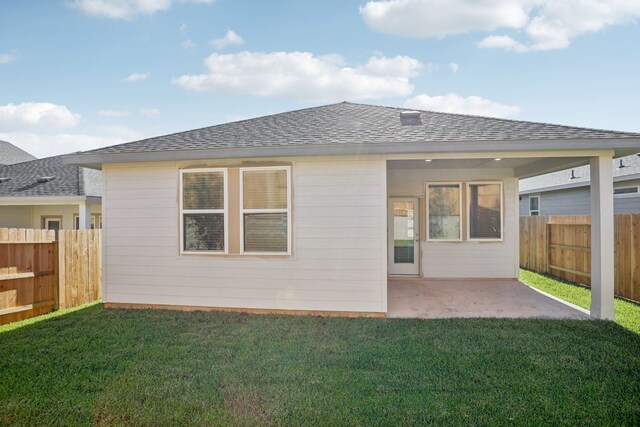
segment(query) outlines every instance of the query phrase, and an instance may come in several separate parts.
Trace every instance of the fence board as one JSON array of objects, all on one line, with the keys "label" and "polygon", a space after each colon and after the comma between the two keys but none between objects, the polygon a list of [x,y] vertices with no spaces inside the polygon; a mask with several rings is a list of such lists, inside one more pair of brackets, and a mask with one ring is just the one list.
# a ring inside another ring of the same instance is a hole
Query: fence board
[{"label": "fence board", "polygon": [[[591,260],[591,216],[577,215],[579,216],[551,216],[547,224],[541,225],[545,221],[544,217],[520,217],[520,264],[524,268],[543,273],[549,273],[560,278],[590,286]],[[615,295],[640,302],[640,214],[616,214],[614,219],[615,261]],[[546,239],[542,238],[539,229],[542,225],[548,230]],[[545,264],[540,261],[546,255],[549,262]]]},{"label": "fence board", "polygon": [[12,229],[1,228],[0,233],[0,325],[47,313],[53,309],[56,262],[55,251],[56,242],[48,238],[49,234],[40,230]]},{"label": "fence board", "polygon": [[101,230],[59,231],[59,241],[55,242],[55,232],[50,230],[14,229],[0,228],[0,325],[46,313],[59,308],[69,308],[99,299],[101,292],[101,261],[100,252]]}]

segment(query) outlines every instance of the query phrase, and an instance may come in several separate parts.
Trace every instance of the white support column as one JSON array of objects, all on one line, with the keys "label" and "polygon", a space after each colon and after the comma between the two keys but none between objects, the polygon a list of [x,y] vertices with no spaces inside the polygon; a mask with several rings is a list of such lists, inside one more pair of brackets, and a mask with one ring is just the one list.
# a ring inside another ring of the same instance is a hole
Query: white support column
[{"label": "white support column", "polygon": [[614,309],[614,218],[613,195],[613,169],[611,156],[591,157],[590,163],[591,183],[591,257],[591,291],[592,297],[590,311],[591,316],[595,318],[613,320],[615,316]]},{"label": "white support column", "polygon": [[79,205],[79,229],[83,230],[91,228],[91,208],[89,204],[85,202],[81,202]]}]

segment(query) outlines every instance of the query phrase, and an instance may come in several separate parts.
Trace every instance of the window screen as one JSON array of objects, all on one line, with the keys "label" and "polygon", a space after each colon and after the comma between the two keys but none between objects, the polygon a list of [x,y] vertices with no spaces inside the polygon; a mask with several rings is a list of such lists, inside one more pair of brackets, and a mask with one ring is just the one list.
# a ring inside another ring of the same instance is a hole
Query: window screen
[{"label": "window screen", "polygon": [[289,168],[266,168],[264,169],[242,169],[242,186],[243,192],[242,196],[243,247],[245,252],[285,253],[289,252],[289,218],[290,214],[289,197]]},{"label": "window screen", "polygon": [[225,252],[225,172],[220,170],[208,170],[206,171],[182,172],[182,195],[181,199],[182,207],[181,217],[182,227],[183,251],[190,252]]},{"label": "window screen", "polygon": [[428,236],[429,240],[461,240],[461,216],[460,218],[461,189],[459,183],[428,184],[427,188],[428,204]]},{"label": "window screen", "polygon": [[469,239],[481,239],[493,240],[502,238],[502,231],[501,227],[502,219],[502,199],[501,197],[502,187],[500,183],[469,183],[469,199],[468,203],[469,207]]}]

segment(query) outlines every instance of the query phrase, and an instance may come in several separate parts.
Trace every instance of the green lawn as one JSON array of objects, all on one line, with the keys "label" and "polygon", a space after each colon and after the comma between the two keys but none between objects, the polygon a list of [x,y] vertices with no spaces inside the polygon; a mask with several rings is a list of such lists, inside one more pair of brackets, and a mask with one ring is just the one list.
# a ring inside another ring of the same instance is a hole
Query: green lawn
[{"label": "green lawn", "polygon": [[566,320],[449,319],[445,320],[390,320],[246,315],[229,313],[179,312],[140,310],[106,310],[100,304],[0,332],[0,425],[183,425],[411,425],[423,424],[636,425],[640,422],[640,337],[611,322]]},{"label": "green lawn", "polygon": [[[591,293],[589,288],[581,285],[565,281],[551,276],[539,274],[534,272],[522,269],[520,272],[520,280],[524,283],[569,302],[586,309],[590,309]],[[640,335],[640,304],[635,303],[619,298],[615,298],[615,321],[624,327]]]}]

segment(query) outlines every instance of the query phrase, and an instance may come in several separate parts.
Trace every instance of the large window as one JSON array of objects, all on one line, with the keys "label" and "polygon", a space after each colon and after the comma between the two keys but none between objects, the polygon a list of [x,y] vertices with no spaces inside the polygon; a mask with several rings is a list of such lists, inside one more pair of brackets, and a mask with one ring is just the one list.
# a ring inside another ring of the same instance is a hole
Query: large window
[{"label": "large window", "polygon": [[274,167],[244,168],[240,169],[241,200],[241,253],[286,254],[291,253],[290,176],[290,167]]},{"label": "large window", "polygon": [[427,209],[428,213],[427,230],[427,240],[436,241],[460,241],[462,237],[461,213],[462,209],[461,187],[461,183],[427,183]]},{"label": "large window", "polygon": [[187,171],[181,171],[181,195],[180,199],[181,217],[181,252],[187,253],[214,252],[227,253],[227,200],[226,189],[227,173],[226,169],[192,169]]},{"label": "large window", "polygon": [[502,240],[502,229],[503,207],[502,186],[502,182],[477,182],[468,184],[467,196],[468,214],[468,240],[497,241]]}]

